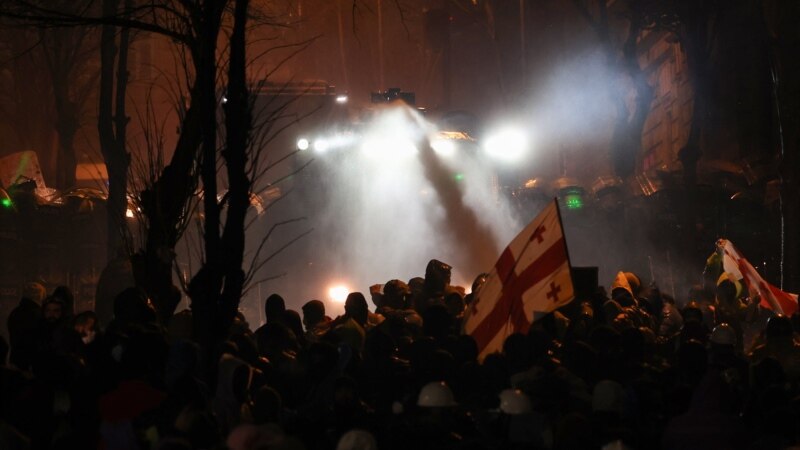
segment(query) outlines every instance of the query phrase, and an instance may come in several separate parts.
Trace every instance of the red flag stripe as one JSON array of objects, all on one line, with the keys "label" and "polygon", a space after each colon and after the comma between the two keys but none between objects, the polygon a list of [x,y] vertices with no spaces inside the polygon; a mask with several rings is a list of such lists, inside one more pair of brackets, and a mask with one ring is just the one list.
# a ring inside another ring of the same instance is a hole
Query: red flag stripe
[{"label": "red flag stripe", "polygon": [[773,295],[783,311],[784,315],[788,316],[792,316],[798,309],[798,302],[794,299],[787,293],[768,283],[768,288],[771,294]]},{"label": "red flag stripe", "polygon": [[741,256],[730,241],[723,241],[727,243],[722,247],[725,254],[733,260],[742,276],[745,283],[752,296],[756,294],[760,296],[760,305],[776,312],[789,316],[798,310],[798,303],[794,296],[772,285],[762,278],[746,258]]},{"label": "red flag stripe", "polygon": [[[497,334],[511,317],[515,331],[526,332],[531,322],[525,315],[521,299],[524,292],[541,281],[554,272],[567,261],[565,242],[562,236],[536,260],[523,270],[522,274],[516,275],[512,266],[511,271],[504,271],[511,275],[502,288],[502,295],[491,311],[481,322],[471,334],[477,342],[479,351],[483,350]],[[498,275],[508,268],[509,258],[513,265],[513,256],[508,248],[503,253],[497,265]]]}]

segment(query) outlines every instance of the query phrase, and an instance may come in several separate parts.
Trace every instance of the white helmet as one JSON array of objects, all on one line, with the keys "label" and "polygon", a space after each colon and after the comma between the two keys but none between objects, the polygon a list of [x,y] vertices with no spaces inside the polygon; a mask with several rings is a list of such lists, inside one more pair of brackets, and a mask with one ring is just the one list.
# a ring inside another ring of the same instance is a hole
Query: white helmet
[{"label": "white helmet", "polygon": [[375,437],[369,432],[364,430],[354,429],[343,434],[337,444],[336,450],[377,450],[377,443]]},{"label": "white helmet", "polygon": [[713,329],[709,340],[712,343],[720,345],[736,345],[737,339],[736,334],[734,330],[729,324],[725,323],[721,323]]},{"label": "white helmet", "polygon": [[518,415],[532,412],[532,408],[530,400],[527,395],[518,389],[505,389],[499,394],[500,400],[500,410],[504,413],[510,415]]},{"label": "white helmet", "polygon": [[417,405],[421,407],[448,407],[457,406],[452,392],[445,382],[441,381],[442,382],[431,382],[425,385],[420,392],[417,402]]}]

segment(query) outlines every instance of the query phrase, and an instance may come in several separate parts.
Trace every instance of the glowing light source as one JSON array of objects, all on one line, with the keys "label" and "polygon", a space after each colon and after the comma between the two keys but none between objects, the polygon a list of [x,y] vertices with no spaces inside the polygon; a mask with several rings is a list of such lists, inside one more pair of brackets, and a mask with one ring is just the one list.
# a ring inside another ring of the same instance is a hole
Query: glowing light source
[{"label": "glowing light source", "polygon": [[349,287],[342,285],[334,285],[329,288],[328,293],[329,298],[334,302],[339,303],[345,303],[346,299],[350,292]]},{"label": "glowing light source", "polygon": [[128,208],[127,210],[126,208],[126,214],[125,214],[127,218],[134,218],[134,213],[132,209]]},{"label": "glowing light source", "polygon": [[361,142],[360,149],[364,155],[380,162],[396,162],[404,160],[417,154],[418,150],[415,144],[423,135],[418,116],[406,107],[397,107],[379,111],[373,120],[366,134]]},{"label": "glowing light source", "polygon": [[10,198],[2,198],[2,200],[0,200],[0,205],[5,208],[11,208],[13,204]]},{"label": "glowing light source", "polygon": [[314,140],[313,146],[314,150],[321,153],[321,152],[325,152],[329,147],[329,143],[326,139],[322,138],[321,138]]},{"label": "glowing light source", "polygon": [[298,149],[301,150],[306,150],[308,149],[310,144],[309,143],[308,139],[302,138],[298,140],[296,144]]},{"label": "glowing light source", "polygon": [[373,137],[365,140],[361,147],[362,151],[368,156],[380,159],[391,160],[403,157],[412,156],[416,154],[418,150],[411,140],[404,138],[392,139],[388,137]]},{"label": "glowing light source", "polygon": [[508,127],[500,129],[496,132],[489,135],[485,140],[483,146],[488,155],[494,158],[508,162],[514,162],[519,160],[525,155],[528,145],[528,140],[526,134],[521,130],[515,128]]},{"label": "glowing light source", "polygon": [[564,198],[564,203],[567,209],[581,209],[584,205],[582,197],[578,194],[567,194]]},{"label": "glowing light source", "polygon": [[454,176],[454,179],[457,181],[463,181],[464,179],[464,174],[460,173],[456,173]]},{"label": "glowing light source", "polygon": [[578,186],[567,186],[569,187],[562,188],[559,193],[560,202],[563,206],[565,208],[569,210],[578,210],[583,208],[585,203],[585,193],[584,189]]},{"label": "glowing light source", "polygon": [[347,95],[338,95],[336,98],[336,103],[343,104],[347,103],[348,101],[349,100]]},{"label": "glowing light source", "polygon": [[455,154],[456,150],[456,144],[451,140],[438,138],[431,141],[431,148],[439,155],[445,157],[449,157]]}]

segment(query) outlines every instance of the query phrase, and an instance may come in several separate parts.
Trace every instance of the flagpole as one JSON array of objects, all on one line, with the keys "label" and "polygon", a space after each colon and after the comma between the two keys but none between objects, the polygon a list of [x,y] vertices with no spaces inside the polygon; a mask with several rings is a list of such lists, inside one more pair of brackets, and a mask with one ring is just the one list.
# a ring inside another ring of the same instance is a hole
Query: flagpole
[{"label": "flagpole", "polygon": [[[498,343],[512,333],[528,330],[539,313],[546,314],[574,299],[573,275],[557,196],[506,246],[490,274],[486,284],[479,290],[462,323],[462,332],[467,332],[475,338],[479,348],[479,360],[491,352],[499,350]],[[482,310],[478,312],[475,307],[480,301]],[[526,311],[534,312],[533,317],[529,316]],[[558,298],[562,291],[563,299]],[[531,294],[526,298],[526,292]]]},{"label": "flagpole", "polygon": [[[553,203],[554,201],[557,217],[557,221],[561,229],[564,251],[567,259],[568,267],[567,273],[569,278],[569,282],[573,287],[573,296],[571,301],[575,299],[574,286],[572,279],[572,274],[571,269],[572,267],[567,244],[566,232],[564,228],[564,223],[561,215],[558,198],[554,196]],[[529,240],[525,245],[523,249],[520,253],[520,255],[524,255],[528,248],[531,244],[533,240]],[[507,276],[503,282],[504,286],[510,278],[514,275],[514,270],[512,267],[512,271]],[[535,319],[535,314],[530,319],[531,325]],[[520,305],[514,304],[512,308],[523,307]]]}]

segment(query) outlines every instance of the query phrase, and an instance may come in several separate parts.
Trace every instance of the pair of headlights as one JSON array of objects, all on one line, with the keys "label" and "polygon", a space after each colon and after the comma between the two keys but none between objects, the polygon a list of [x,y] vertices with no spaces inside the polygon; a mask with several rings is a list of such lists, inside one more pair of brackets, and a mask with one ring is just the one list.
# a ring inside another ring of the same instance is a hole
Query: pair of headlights
[{"label": "pair of headlights", "polygon": [[[497,130],[487,135],[480,145],[488,157],[499,161],[511,163],[519,161],[526,156],[529,150],[529,138],[526,132],[518,128],[506,127]],[[378,139],[372,138],[361,143],[361,147],[367,154],[374,154],[379,153],[376,147],[385,147],[385,151],[395,153],[395,150],[402,150],[402,153],[416,153],[408,151],[414,146],[410,139]],[[311,149],[319,153],[323,153],[335,146],[335,142],[340,140],[322,137],[312,140],[301,138],[296,141],[296,149],[303,151]],[[447,157],[453,156],[457,150],[457,140],[436,137],[429,142],[432,148],[439,156]]]}]

